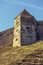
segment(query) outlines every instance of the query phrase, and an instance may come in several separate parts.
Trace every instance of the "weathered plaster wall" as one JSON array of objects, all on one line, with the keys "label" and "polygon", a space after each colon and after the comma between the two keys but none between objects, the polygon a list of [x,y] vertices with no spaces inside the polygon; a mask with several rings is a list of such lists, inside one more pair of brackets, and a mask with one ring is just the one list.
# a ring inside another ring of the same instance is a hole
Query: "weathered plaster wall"
[{"label": "weathered plaster wall", "polygon": [[14,30],[14,34],[13,43],[13,47],[18,47],[19,46],[20,48],[21,44],[21,33],[20,35],[21,31],[21,20],[20,16],[21,18],[20,14],[14,21],[14,28],[15,26]]}]

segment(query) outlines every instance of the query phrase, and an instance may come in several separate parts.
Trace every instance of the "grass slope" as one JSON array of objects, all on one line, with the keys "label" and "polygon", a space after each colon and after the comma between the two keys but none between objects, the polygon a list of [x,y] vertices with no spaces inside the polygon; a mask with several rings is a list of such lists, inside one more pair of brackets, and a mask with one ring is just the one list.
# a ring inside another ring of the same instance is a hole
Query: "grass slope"
[{"label": "grass slope", "polygon": [[40,41],[35,44],[30,45],[26,46],[23,46],[19,48],[5,47],[1,46],[0,49],[0,65],[43,65],[43,41]]}]

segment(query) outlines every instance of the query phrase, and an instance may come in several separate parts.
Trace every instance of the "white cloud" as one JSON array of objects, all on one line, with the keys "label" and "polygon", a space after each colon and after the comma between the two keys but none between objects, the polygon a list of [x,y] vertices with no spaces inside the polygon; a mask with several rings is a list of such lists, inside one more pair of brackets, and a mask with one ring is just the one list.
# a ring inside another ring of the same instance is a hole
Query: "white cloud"
[{"label": "white cloud", "polygon": [[43,7],[42,7],[35,5],[27,3],[22,2],[15,0],[16,1],[12,0],[3,0],[11,4],[16,4],[25,6],[37,9],[42,10],[43,10]]}]

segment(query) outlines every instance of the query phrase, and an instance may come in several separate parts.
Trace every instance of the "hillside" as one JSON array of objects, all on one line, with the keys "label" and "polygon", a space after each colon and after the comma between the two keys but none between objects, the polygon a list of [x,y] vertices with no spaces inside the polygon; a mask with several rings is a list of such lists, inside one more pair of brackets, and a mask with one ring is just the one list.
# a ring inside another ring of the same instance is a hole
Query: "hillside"
[{"label": "hillside", "polygon": [[0,45],[4,45],[4,46],[8,45],[12,45],[13,40],[12,42],[13,38],[13,29],[15,28],[10,28],[10,29],[0,32]]},{"label": "hillside", "polygon": [[35,44],[30,45],[26,46],[23,46],[19,48],[13,48],[9,46],[3,47],[2,45],[0,48],[0,65],[43,65],[43,41],[40,41]]},{"label": "hillside", "polygon": [[43,65],[43,41],[36,42],[36,43],[31,45],[25,46],[23,46],[19,48],[14,48],[12,47],[13,37],[13,29],[15,28],[11,28],[2,32],[0,32],[0,65]]}]

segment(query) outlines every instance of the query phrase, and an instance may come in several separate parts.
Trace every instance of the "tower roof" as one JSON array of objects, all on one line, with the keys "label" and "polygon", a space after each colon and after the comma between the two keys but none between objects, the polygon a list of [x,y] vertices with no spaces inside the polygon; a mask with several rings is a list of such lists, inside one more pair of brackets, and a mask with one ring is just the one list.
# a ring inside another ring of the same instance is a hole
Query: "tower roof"
[{"label": "tower roof", "polygon": [[19,14],[22,15],[24,15],[22,14],[33,16],[25,9]]},{"label": "tower roof", "polygon": [[32,16],[26,9],[22,10],[21,12],[16,18],[20,15],[25,15],[33,17]]}]

